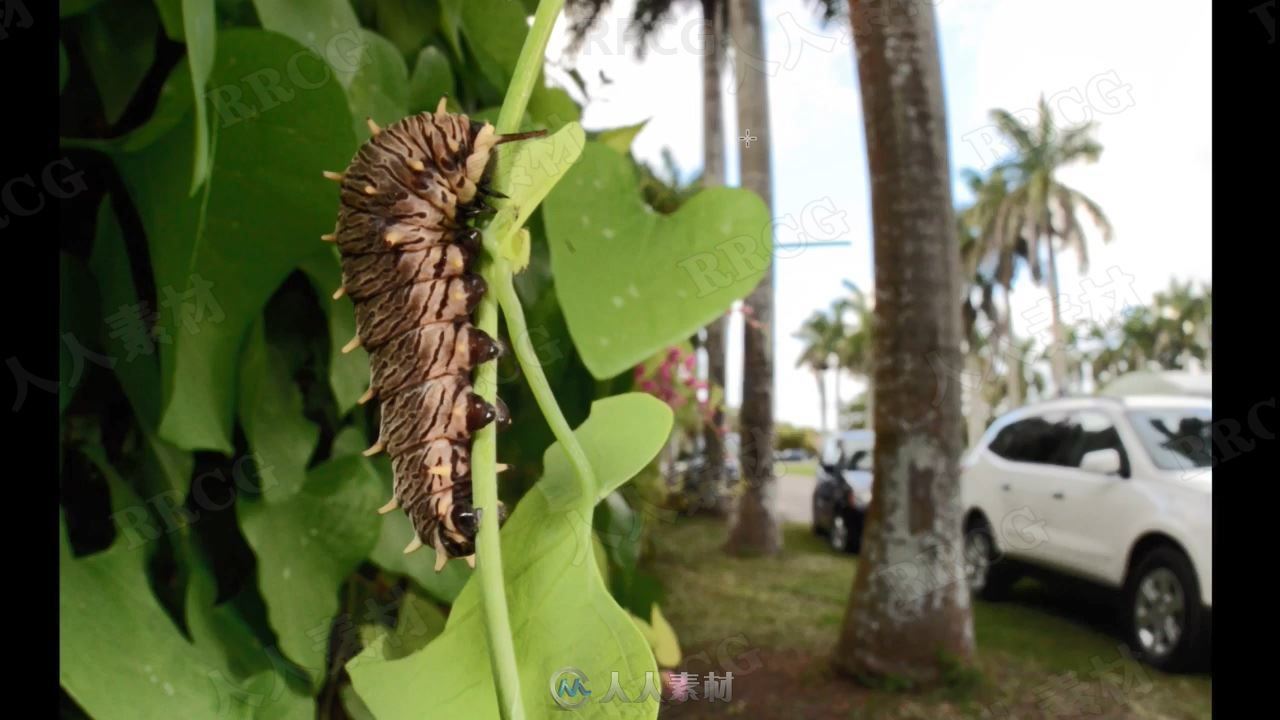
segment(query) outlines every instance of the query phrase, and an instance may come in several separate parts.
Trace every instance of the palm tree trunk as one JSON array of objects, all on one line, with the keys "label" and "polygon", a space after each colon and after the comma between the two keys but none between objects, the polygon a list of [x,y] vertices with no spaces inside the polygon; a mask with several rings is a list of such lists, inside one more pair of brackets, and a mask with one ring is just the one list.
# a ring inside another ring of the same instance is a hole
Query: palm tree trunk
[{"label": "palm tree trunk", "polygon": [[896,678],[926,684],[939,681],[949,666],[972,663],[974,644],[970,597],[963,573],[958,463],[965,446],[959,392],[951,382],[942,398],[934,399],[938,382],[930,358],[938,358],[946,368],[961,366],[961,315],[958,300],[959,254],[954,235],[943,91],[934,13],[926,4],[918,13],[868,13],[869,0],[850,0],[872,193],[876,301],[874,382],[875,410],[874,488],[857,569],[834,660],[837,669],[855,678]]},{"label": "palm tree trunk", "polygon": [[[966,412],[966,445],[971,446],[978,440],[986,427],[986,423],[990,415],[990,408],[984,390],[984,386],[980,384],[969,389],[969,400]],[[966,356],[966,363],[971,374],[977,377],[986,377],[986,373],[990,368],[990,362],[978,357],[976,353],[970,351]]]},{"label": "palm tree trunk", "polygon": [[826,395],[825,370],[816,366],[813,371],[817,382],[820,406],[820,420],[821,432],[825,436],[828,431],[827,414],[827,399]]},{"label": "palm tree trunk", "polygon": [[[720,78],[723,54],[722,0],[702,0],[703,15],[706,31],[703,61],[704,106],[703,111],[704,154],[703,187],[717,187],[723,185],[724,145]],[[722,432],[724,424],[723,397],[721,404],[714,409],[712,423],[704,428],[704,442],[706,458],[705,473],[699,481],[706,485],[702,488],[702,498],[719,498],[723,495],[719,491],[724,476],[725,456]],[[723,315],[706,327],[705,346],[708,358],[708,388],[724,388],[726,357],[725,339],[727,318]],[[717,500],[711,507],[703,508],[720,515],[724,510]]]},{"label": "palm tree trunk", "polygon": [[834,379],[833,390],[834,404],[833,425],[837,431],[842,430],[841,413],[841,399],[840,384],[843,368],[838,361],[834,368]]},{"label": "palm tree trunk", "polygon": [[[773,414],[773,265],[745,301],[752,322],[744,322],[744,359],[742,401],[740,412],[740,460],[744,490],[739,496],[725,549],[732,555],[772,555],[781,551],[782,539],[773,468],[774,419]],[[759,0],[732,0],[730,6],[730,24],[736,50],[735,58],[738,126],[758,139],[742,151],[740,161],[742,186],[758,194],[772,213],[771,176],[767,78],[763,61],[765,56]]]},{"label": "palm tree trunk", "polygon": [[[1004,344],[1002,354],[1006,369],[1007,395],[1010,402],[1009,409],[1018,408],[1022,403],[1020,368],[1014,359],[1015,343],[1012,325],[1011,288],[1006,287],[1003,292],[1005,316],[1002,335],[997,342]],[[1002,346],[998,343],[997,348]]]},{"label": "palm tree trunk", "polygon": [[1053,349],[1051,355],[1056,396],[1062,397],[1066,395],[1067,372],[1064,330],[1061,319],[1058,279],[1055,248],[1051,236],[1047,244],[1048,260],[1047,273],[1052,312]]}]

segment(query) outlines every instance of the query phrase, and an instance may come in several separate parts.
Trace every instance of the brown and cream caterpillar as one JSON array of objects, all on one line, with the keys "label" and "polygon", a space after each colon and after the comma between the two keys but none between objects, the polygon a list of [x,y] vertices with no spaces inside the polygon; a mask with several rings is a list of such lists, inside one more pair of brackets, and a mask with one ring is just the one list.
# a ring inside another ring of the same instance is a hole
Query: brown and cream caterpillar
[{"label": "brown and cream caterpillar", "polygon": [[355,305],[357,335],[342,351],[363,347],[369,352],[371,384],[361,401],[380,400],[380,437],[365,455],[388,451],[394,474],[393,497],[379,512],[403,509],[416,532],[405,553],[426,545],[436,548],[438,572],[450,558],[463,558],[474,567],[475,535],[480,517],[472,504],[470,454],[472,433],[492,422],[509,421],[501,401],[494,407],[473,392],[471,373],[476,366],[499,356],[499,343],[473,325],[471,315],[486,290],[485,281],[470,270],[480,248],[480,231],[467,223],[492,212],[482,196],[501,196],[487,188],[486,171],[495,145],[544,133],[497,136],[492,125],[447,112],[443,97],[436,111],[408,117],[384,130],[369,120],[372,134],[343,173],[325,172],[325,176],[342,184],[336,231],[322,239],[336,243],[341,256],[343,283],[333,297],[349,296]]}]

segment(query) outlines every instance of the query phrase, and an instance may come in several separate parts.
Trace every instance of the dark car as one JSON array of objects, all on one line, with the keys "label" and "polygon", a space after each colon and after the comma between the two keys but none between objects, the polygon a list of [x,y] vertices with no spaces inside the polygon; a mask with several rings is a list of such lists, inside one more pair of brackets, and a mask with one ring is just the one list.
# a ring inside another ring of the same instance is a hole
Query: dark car
[{"label": "dark car", "polygon": [[813,502],[813,529],[816,534],[827,537],[831,546],[839,552],[859,552],[866,510],[870,503],[872,491],[872,459],[873,437],[869,431],[851,431],[830,438],[818,464]]}]

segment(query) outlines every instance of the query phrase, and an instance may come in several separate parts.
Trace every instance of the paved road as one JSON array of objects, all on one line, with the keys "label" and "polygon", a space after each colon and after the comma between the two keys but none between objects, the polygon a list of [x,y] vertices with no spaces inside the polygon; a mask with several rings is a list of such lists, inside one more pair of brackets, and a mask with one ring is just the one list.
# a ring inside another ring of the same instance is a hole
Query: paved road
[{"label": "paved road", "polygon": [[812,496],[816,482],[816,478],[790,475],[784,475],[778,479],[778,489],[779,511],[784,521],[807,524],[811,523],[812,507]]}]

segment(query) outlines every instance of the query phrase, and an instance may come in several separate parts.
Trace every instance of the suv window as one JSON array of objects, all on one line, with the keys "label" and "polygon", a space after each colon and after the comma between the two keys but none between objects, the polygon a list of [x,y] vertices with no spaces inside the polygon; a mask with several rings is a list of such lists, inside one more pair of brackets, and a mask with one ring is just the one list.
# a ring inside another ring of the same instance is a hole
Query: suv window
[{"label": "suv window", "polygon": [[1055,464],[1078,468],[1086,453],[1102,449],[1114,449],[1119,453],[1121,460],[1121,476],[1127,476],[1129,471],[1128,457],[1115,425],[1107,415],[1096,411],[1079,411],[1072,414],[1067,430],[1067,434],[1055,460]]},{"label": "suv window", "polygon": [[850,454],[844,469],[852,471],[859,470],[870,470],[872,462],[872,452],[868,449],[859,449]]},{"label": "suv window", "polygon": [[1043,464],[1053,463],[1066,434],[1065,418],[1050,416],[1032,416],[1015,422],[1002,429],[990,443],[989,449],[998,456],[1010,461]]}]

